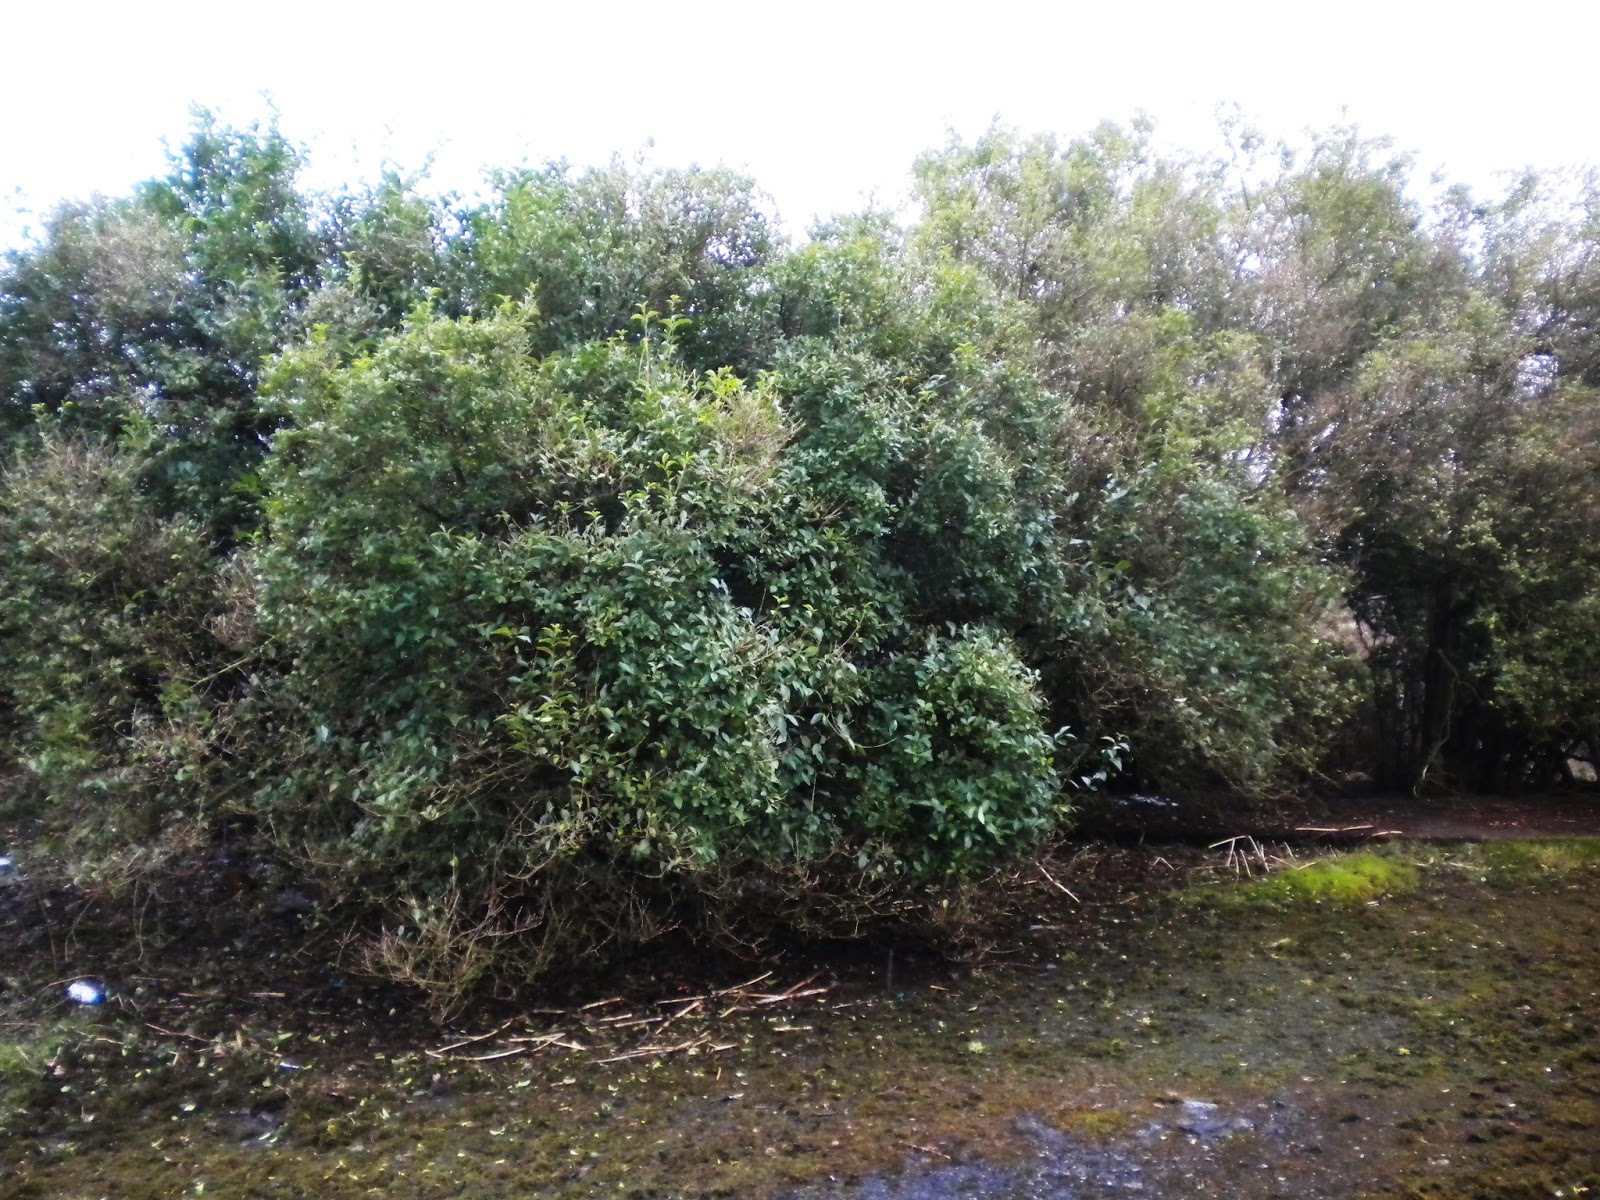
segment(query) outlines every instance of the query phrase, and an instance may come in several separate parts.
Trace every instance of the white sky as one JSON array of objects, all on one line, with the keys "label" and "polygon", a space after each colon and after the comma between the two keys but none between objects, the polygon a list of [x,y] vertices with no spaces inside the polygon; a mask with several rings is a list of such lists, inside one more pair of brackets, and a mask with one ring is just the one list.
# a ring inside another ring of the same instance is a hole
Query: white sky
[{"label": "white sky", "polygon": [[1151,114],[1162,144],[1202,150],[1213,143],[1218,105],[1232,104],[1274,138],[1347,119],[1418,154],[1419,166],[1491,190],[1499,170],[1600,162],[1594,54],[1600,43],[1600,2],[1440,3],[1417,0],[1167,0],[1036,3],[696,2],[586,4],[473,0],[450,5],[289,0],[96,2],[0,0],[8,98],[0,112],[0,243],[14,243],[27,216],[71,196],[118,192],[163,170],[163,140],[181,143],[195,102],[237,122],[264,115],[269,92],[287,136],[312,148],[310,183],[323,187],[372,177],[385,160],[413,169],[433,155],[435,188],[471,191],[485,168],[563,157],[580,164],[643,151],[659,165],[722,163],[750,171],[795,231],[820,214],[901,198],[913,157],[955,131],[970,139],[996,117],[1023,130],[1078,135],[1102,120]]}]

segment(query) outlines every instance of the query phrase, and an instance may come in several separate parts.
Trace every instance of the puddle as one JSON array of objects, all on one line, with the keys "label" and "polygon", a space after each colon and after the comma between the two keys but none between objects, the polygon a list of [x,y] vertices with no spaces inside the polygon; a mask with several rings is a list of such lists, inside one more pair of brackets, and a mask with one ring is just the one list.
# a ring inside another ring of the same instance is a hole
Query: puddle
[{"label": "puddle", "polygon": [[1148,1122],[1132,1137],[1103,1143],[1072,1137],[1034,1115],[1018,1118],[1013,1126],[1026,1145],[1017,1161],[999,1165],[978,1161],[938,1164],[925,1159],[906,1170],[816,1184],[786,1193],[784,1200],[1095,1200],[1134,1196],[1144,1200],[1169,1200],[1206,1195],[1237,1197],[1282,1195],[1290,1185],[1296,1197],[1343,1196],[1350,1181],[1342,1172],[1315,1169],[1322,1147],[1301,1141],[1307,1118],[1279,1101],[1246,1113],[1211,1102],[1187,1101],[1173,1105],[1169,1114]]}]

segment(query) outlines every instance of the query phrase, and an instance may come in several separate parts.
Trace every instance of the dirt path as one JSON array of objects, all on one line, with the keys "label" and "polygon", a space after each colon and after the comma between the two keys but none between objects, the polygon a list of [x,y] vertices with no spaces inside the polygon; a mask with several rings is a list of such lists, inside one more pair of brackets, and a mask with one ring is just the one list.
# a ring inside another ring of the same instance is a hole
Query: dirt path
[{"label": "dirt path", "polygon": [[1249,806],[1228,795],[1176,798],[1151,795],[1104,796],[1085,801],[1079,819],[1079,836],[1150,845],[1177,843],[1205,846],[1224,838],[1249,836],[1261,841],[1314,845],[1360,845],[1377,832],[1419,841],[1456,842],[1511,838],[1572,837],[1600,836],[1600,793],[1582,792],[1565,795],[1539,795],[1511,798],[1448,797],[1422,799],[1400,795],[1324,799],[1298,806]]},{"label": "dirt path", "polygon": [[1600,801],[1591,796],[1556,797],[1536,796],[1524,798],[1457,798],[1443,803],[1392,799],[1370,803],[1344,801],[1331,809],[1339,824],[1372,824],[1379,828],[1399,830],[1406,838],[1429,841],[1469,841],[1513,838],[1600,837]]}]

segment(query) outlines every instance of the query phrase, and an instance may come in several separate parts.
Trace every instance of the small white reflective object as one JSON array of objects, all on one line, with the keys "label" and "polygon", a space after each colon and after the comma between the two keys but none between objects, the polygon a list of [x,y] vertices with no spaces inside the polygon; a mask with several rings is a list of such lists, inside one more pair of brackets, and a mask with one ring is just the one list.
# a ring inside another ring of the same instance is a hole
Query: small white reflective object
[{"label": "small white reflective object", "polygon": [[82,1005],[97,1005],[103,1003],[105,999],[105,990],[99,983],[83,980],[70,983],[67,989],[68,998],[73,1002]]}]

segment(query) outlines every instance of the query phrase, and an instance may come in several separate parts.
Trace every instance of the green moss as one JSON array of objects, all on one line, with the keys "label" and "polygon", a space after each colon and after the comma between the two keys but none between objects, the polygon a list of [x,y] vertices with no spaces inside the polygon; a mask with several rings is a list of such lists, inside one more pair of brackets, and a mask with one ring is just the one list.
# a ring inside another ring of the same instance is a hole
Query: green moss
[{"label": "green moss", "polygon": [[1422,876],[1416,867],[1397,859],[1369,852],[1362,852],[1335,856],[1281,871],[1240,885],[1209,885],[1187,891],[1185,900],[1228,908],[1268,907],[1274,908],[1324,902],[1350,905],[1362,903],[1384,895],[1401,894],[1415,890]]},{"label": "green moss", "polygon": [[1091,1141],[1107,1141],[1131,1135],[1139,1124],[1140,1115],[1121,1108],[1106,1109],[1065,1106],[1057,1114],[1054,1124],[1064,1133]]}]

